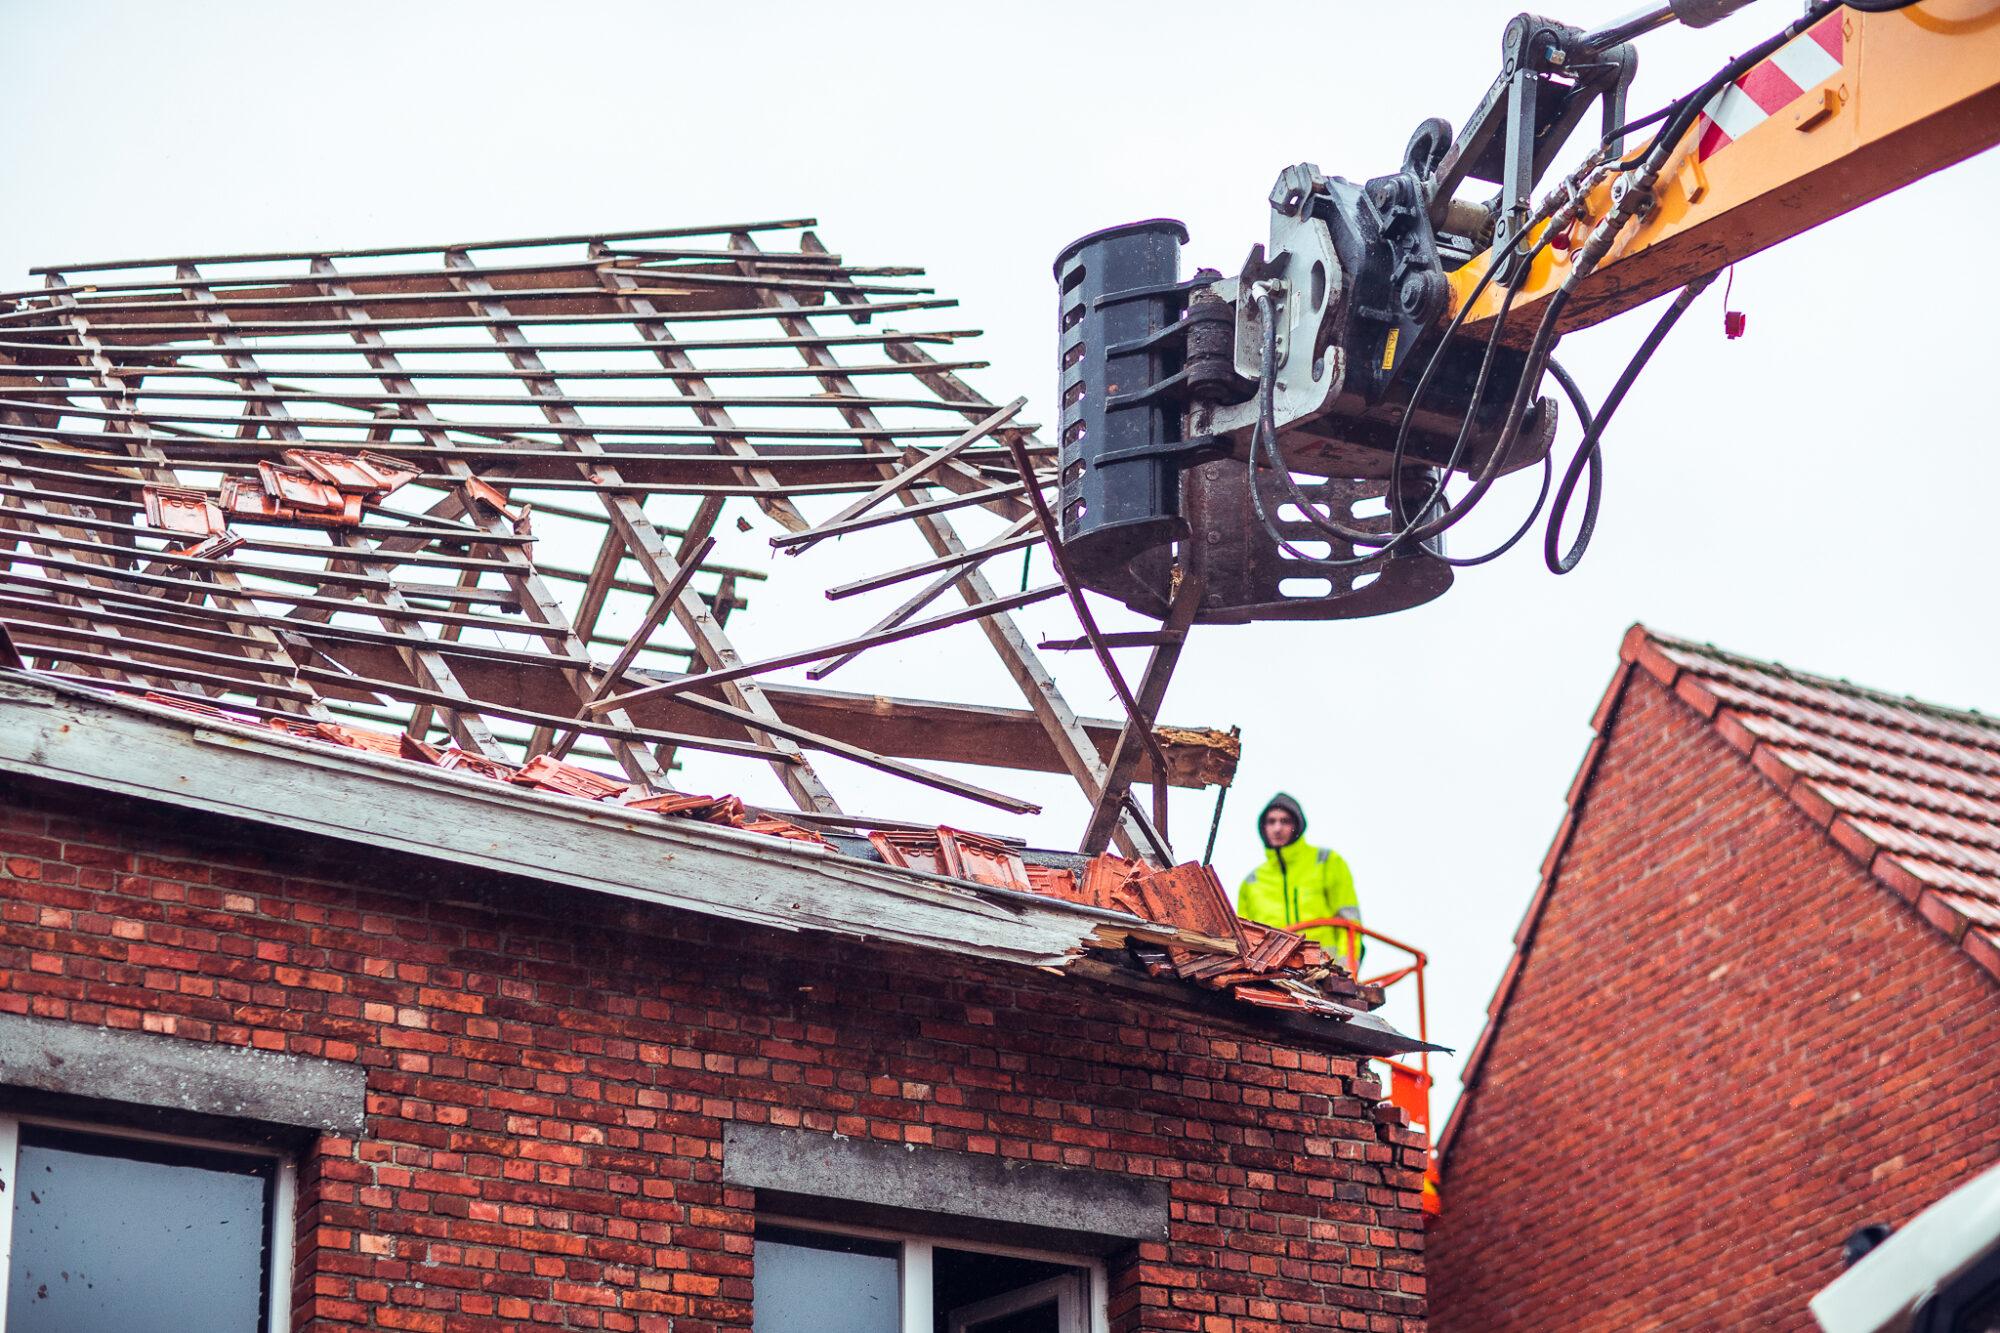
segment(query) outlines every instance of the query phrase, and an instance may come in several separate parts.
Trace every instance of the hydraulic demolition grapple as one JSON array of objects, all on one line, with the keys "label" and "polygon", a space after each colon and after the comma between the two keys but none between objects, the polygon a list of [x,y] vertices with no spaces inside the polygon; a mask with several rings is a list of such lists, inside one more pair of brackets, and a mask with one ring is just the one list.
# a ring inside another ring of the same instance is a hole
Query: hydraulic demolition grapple
[{"label": "hydraulic demolition grapple", "polygon": [[[1654,346],[1709,278],[1732,262],[2000,139],[2000,32],[1993,21],[1913,23],[1907,0],[1818,4],[1659,112],[1627,122],[1626,100],[1636,63],[1631,39],[1669,21],[1710,24],[1749,0],[1671,0],[1592,32],[1524,13],[1505,27],[1501,71],[1459,133],[1436,118],[1417,126],[1398,169],[1357,184],[1303,163],[1284,170],[1270,192],[1270,233],[1233,277],[1208,269],[1181,276],[1182,225],[1158,219],[1089,233],[1059,255],[1060,521],[1064,561],[1075,581],[1162,620],[1187,577],[1199,577],[1196,622],[1362,617],[1406,609],[1442,594],[1465,559],[1446,552],[1443,536],[1503,475],[1541,464],[1542,496],[1516,540],[1549,508],[1545,556],[1558,573],[1573,566],[1595,522],[1603,427]],[[1550,354],[1559,336],[1678,287],[1683,292],[1595,413]],[[1581,164],[1537,195],[1558,154],[1594,109],[1600,136]],[[1572,402],[1583,439],[1554,487],[1558,409],[1544,376]],[[1576,544],[1559,554],[1562,513],[1586,481]],[[1928,0],[1925,7],[1986,7],[1991,0]],[[1875,102],[1862,97],[1862,50]]]}]

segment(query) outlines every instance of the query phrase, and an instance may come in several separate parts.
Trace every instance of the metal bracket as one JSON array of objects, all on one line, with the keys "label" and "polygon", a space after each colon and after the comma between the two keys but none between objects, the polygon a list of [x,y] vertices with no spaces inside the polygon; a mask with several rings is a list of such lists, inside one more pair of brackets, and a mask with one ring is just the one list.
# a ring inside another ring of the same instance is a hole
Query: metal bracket
[{"label": "metal bracket", "polygon": [[1458,185],[1469,178],[1500,186],[1494,217],[1494,252],[1505,254],[1529,218],[1533,188],[1593,104],[1602,100],[1602,123],[1606,136],[1624,121],[1627,91],[1636,68],[1636,55],[1628,44],[1594,52],[1581,30],[1525,12],[1510,21],[1502,37],[1503,68],[1445,155],[1431,181],[1431,220],[1443,228]]},{"label": "metal bracket", "polygon": [[[1214,285],[1213,292],[1235,308],[1234,367],[1238,374],[1253,382],[1259,378],[1265,335],[1260,307],[1253,294],[1256,284],[1264,283],[1273,294],[1278,323],[1274,417],[1279,429],[1324,412],[1341,390],[1345,376],[1345,359],[1332,334],[1343,320],[1348,288],[1328,228],[1310,209],[1311,189],[1294,195],[1283,187],[1310,181],[1313,190],[1325,185],[1311,164],[1302,164],[1281,175],[1275,191],[1269,243],[1253,247],[1239,276]],[[1244,402],[1201,407],[1190,414],[1189,432],[1219,435],[1252,428],[1260,407],[1254,397]],[[1298,198],[1297,213],[1283,212],[1281,198]]]}]

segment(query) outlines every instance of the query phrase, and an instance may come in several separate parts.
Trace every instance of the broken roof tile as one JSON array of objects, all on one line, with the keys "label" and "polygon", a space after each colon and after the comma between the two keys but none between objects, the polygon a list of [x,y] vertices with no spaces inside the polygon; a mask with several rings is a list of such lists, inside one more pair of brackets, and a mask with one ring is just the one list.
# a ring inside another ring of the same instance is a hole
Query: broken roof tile
[{"label": "broken roof tile", "polygon": [[220,507],[228,514],[247,519],[283,522],[289,518],[291,512],[257,482],[246,476],[232,475],[223,478],[220,484]]},{"label": "broken roof tile", "polygon": [[417,469],[388,455],[367,451],[351,454],[322,450],[290,449],[283,452],[284,459],[295,467],[345,494],[363,496],[370,504],[377,501],[420,474]]},{"label": "broken roof tile", "polygon": [[937,829],[937,841],[949,874],[995,887],[1032,891],[1023,859],[1004,844],[986,837],[947,827]]},{"label": "broken roof tile", "polygon": [[1244,960],[1247,967],[1258,973],[1270,972],[1284,966],[1300,953],[1308,942],[1304,937],[1272,926],[1245,921],[1242,927],[1246,940],[1252,945]]},{"label": "broken roof tile", "polygon": [[828,847],[832,845],[827,839],[815,831],[781,818],[767,816],[762,818],[752,818],[737,826],[745,831]]},{"label": "broken roof tile", "polygon": [[717,799],[711,796],[681,793],[667,793],[660,795],[639,798],[627,802],[627,808],[644,810],[664,815],[679,815],[684,813],[707,810],[717,805]]},{"label": "broken roof tile", "polygon": [[827,839],[815,831],[768,813],[750,810],[735,796],[719,797],[680,793],[668,793],[629,800],[624,807],[697,822],[714,823],[739,828],[745,831],[823,846],[831,846]]},{"label": "broken roof tile", "polygon": [[302,469],[282,466],[261,460],[256,467],[266,493],[283,505],[337,511],[343,508],[344,500],[339,489],[320,480]]},{"label": "broken roof tile", "polygon": [[1087,903],[1075,873],[1067,868],[1039,865],[1027,865],[1026,870],[1029,886],[1029,891],[1078,903]]},{"label": "broken roof tile", "polygon": [[1142,895],[1132,887],[1133,878],[1144,868],[1139,862],[1129,862],[1110,853],[1093,858],[1087,866],[1081,884],[1083,902],[1108,910],[1124,912],[1144,919],[1148,917],[1149,909]]},{"label": "broken roof tile", "polygon": [[200,538],[215,538],[226,534],[226,519],[220,506],[205,491],[184,487],[148,485],[142,489],[142,500],[148,524],[164,531]]},{"label": "broken roof tile", "polygon": [[1170,923],[1209,935],[1234,939],[1241,949],[1244,945],[1243,927],[1212,868],[1197,862],[1189,862],[1171,869],[1144,876],[1139,881],[1143,901],[1151,908],[1149,919]]},{"label": "broken roof tile", "polygon": [[511,766],[453,745],[442,751],[438,762],[439,766],[448,770],[465,771],[481,777],[504,781],[516,770]]},{"label": "broken roof tile", "polygon": [[588,800],[602,800],[621,795],[628,790],[629,783],[609,778],[592,770],[560,761],[546,754],[536,756],[521,768],[510,775],[507,780],[517,784],[550,790]]},{"label": "broken roof tile", "polygon": [[943,851],[935,833],[912,833],[896,831],[874,830],[866,838],[887,864],[901,868],[915,869],[936,874],[946,874]]},{"label": "broken roof tile", "polygon": [[148,702],[232,723],[255,726],[259,721],[254,717],[197,701],[148,691],[142,697]]}]

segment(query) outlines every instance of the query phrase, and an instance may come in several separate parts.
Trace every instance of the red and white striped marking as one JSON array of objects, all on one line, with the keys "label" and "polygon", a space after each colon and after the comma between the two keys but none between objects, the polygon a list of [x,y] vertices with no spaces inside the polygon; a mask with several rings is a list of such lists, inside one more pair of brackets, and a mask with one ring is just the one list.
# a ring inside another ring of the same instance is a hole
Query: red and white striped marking
[{"label": "red and white striped marking", "polygon": [[1798,36],[1711,99],[1696,122],[1697,158],[1703,160],[1838,73],[1843,65],[1844,43],[1841,12],[1835,12]]}]

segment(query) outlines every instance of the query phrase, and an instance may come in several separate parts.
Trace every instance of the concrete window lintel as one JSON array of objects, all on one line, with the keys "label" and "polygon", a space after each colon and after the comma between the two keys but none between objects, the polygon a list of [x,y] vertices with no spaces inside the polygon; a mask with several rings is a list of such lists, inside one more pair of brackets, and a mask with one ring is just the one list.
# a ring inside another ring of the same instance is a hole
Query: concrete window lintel
[{"label": "concrete window lintel", "polygon": [[971,1238],[1089,1240],[1088,1249],[1101,1253],[1136,1242],[1166,1240],[1169,1217],[1168,1186],[1163,1182],[1101,1171],[1022,1163],[1003,1158],[756,1124],[730,1123],[724,1129],[723,1181],[759,1191],[759,1211],[785,1211],[837,1219],[892,1222],[902,1229],[924,1229]]},{"label": "concrete window lintel", "polygon": [[66,1021],[0,1014],[0,1087],[343,1135],[359,1135],[365,1124],[365,1070],[358,1065]]}]

